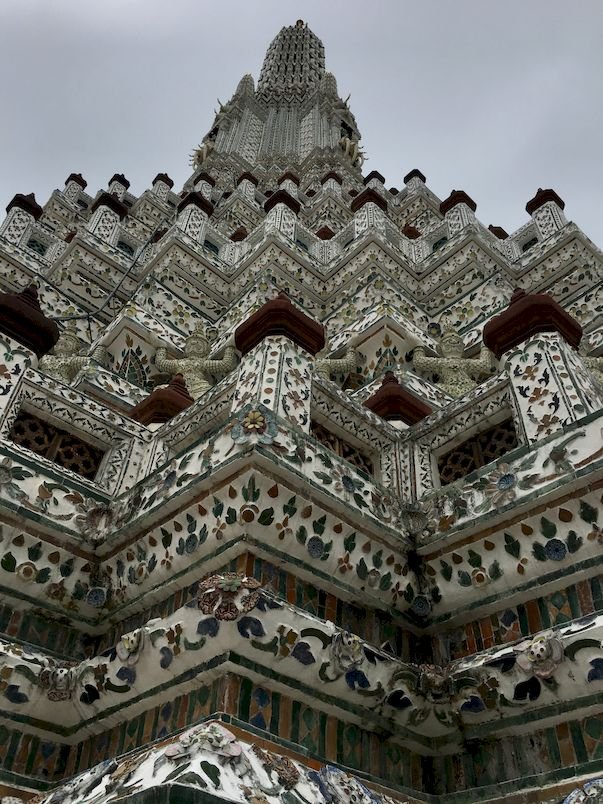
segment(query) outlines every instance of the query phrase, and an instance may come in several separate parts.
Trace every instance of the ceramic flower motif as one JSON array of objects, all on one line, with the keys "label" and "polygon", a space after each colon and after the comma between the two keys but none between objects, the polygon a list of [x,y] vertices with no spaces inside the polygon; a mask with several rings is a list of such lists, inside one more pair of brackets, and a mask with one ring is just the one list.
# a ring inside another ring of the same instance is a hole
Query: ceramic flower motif
[{"label": "ceramic flower motif", "polygon": [[231,436],[235,444],[257,443],[272,444],[278,433],[277,425],[270,410],[261,404],[248,404],[240,410],[236,424],[232,427]]},{"label": "ceramic flower motif", "polygon": [[218,620],[236,620],[240,614],[251,611],[259,601],[260,595],[259,589],[261,585],[256,579],[236,573],[226,573],[222,575],[214,575],[200,582],[198,589],[198,607],[205,614],[212,615]]},{"label": "ceramic flower motif", "polygon": [[516,658],[517,664],[526,674],[534,675],[540,678],[548,679],[552,676],[564,657],[564,650],[561,641],[548,632],[538,636],[533,639],[515,646],[514,649],[518,654]]},{"label": "ceramic flower motif", "polygon": [[487,477],[488,483],[484,489],[484,493],[488,496],[493,507],[506,504],[514,500],[516,495],[517,477],[511,470],[509,464],[502,463],[493,471]]}]

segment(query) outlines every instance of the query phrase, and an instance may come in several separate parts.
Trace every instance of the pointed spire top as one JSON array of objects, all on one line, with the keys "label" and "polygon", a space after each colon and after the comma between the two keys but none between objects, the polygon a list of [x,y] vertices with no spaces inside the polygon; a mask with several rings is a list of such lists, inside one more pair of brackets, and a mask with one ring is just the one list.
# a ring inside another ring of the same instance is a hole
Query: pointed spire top
[{"label": "pointed spire top", "polygon": [[325,71],[325,56],[323,44],[301,19],[295,25],[282,28],[268,48],[261,71],[257,87],[258,95],[266,97],[282,95],[302,97],[318,86]]}]

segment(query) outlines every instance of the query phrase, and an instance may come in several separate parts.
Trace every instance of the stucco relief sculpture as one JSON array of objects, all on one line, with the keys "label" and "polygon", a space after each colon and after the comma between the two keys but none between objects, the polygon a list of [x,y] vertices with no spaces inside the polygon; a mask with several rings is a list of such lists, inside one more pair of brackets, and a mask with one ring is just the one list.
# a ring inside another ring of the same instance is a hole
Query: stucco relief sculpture
[{"label": "stucco relief sculpture", "polygon": [[70,383],[76,376],[81,369],[89,367],[93,361],[104,365],[106,358],[106,350],[104,346],[98,345],[87,354],[83,355],[79,354],[80,350],[80,343],[74,331],[67,329],[61,335],[55,346],[52,354],[48,354],[41,358],[38,366],[41,371],[65,383]]},{"label": "stucco relief sculpture", "polygon": [[329,379],[331,374],[348,374],[356,369],[358,358],[356,347],[356,339],[352,338],[348,343],[345,354],[342,358],[331,358],[327,357],[329,350],[328,342],[322,350],[318,353],[314,362],[314,373],[324,379]]},{"label": "stucco relief sculpture", "polygon": [[347,136],[342,136],[339,143],[345,155],[349,157],[353,166],[361,167],[364,161],[364,155],[360,149],[359,143]]},{"label": "stucco relief sculpture", "polygon": [[237,363],[236,350],[231,344],[225,347],[223,359],[213,359],[209,358],[211,343],[214,339],[211,335],[200,323],[185,341],[185,354],[184,358],[168,359],[166,350],[163,346],[156,351],[155,362],[158,370],[172,375],[179,374],[183,375],[188,392],[196,400],[210,389],[213,385],[212,375],[227,374],[235,368]]},{"label": "stucco relief sculpture", "polygon": [[584,364],[589,370],[596,385],[603,389],[603,356],[588,356],[589,346],[587,341],[584,339],[580,345],[580,354]]},{"label": "stucco relief sculpture", "polygon": [[524,673],[532,674],[540,678],[547,679],[551,677],[564,657],[563,643],[550,632],[546,632],[513,647],[517,655],[517,664]]},{"label": "stucco relief sculpture", "polygon": [[424,347],[420,346],[415,348],[413,358],[414,368],[420,372],[424,371],[437,373],[439,378],[438,385],[447,393],[454,397],[458,397],[472,390],[478,384],[476,380],[489,376],[491,365],[491,355],[486,346],[482,346],[479,358],[464,358],[464,343],[462,338],[453,328],[448,328],[444,332],[438,345],[439,356],[435,357],[426,356]]},{"label": "stucco relief sculpture", "polygon": [[198,168],[203,164],[214,149],[214,143],[210,140],[204,140],[193,152],[191,159],[191,163],[194,168]]}]

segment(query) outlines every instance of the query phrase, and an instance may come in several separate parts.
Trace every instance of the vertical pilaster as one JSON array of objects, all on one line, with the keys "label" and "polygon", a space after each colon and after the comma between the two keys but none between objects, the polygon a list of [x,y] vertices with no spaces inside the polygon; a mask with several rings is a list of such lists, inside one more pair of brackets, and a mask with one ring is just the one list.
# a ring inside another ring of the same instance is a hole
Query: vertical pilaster
[{"label": "vertical pilaster", "polygon": [[91,233],[110,244],[114,244],[118,235],[120,222],[127,214],[127,207],[114,195],[107,193],[101,193],[101,195],[96,199],[91,208],[92,214],[87,228]]},{"label": "vertical pilaster", "polygon": [[324,328],[292,304],[284,293],[267,302],[235,331],[235,343],[242,355],[232,411],[239,412],[248,405],[261,405],[293,426],[308,432],[310,427],[311,365],[313,357],[324,345]]},{"label": "vertical pilaster", "polygon": [[124,196],[130,185],[130,183],[123,174],[114,174],[109,182],[108,191],[111,194],[115,196],[122,202]]},{"label": "vertical pilaster", "polygon": [[280,189],[274,193],[270,197],[264,204],[264,208],[266,212],[265,226],[267,232],[274,231],[278,231],[287,238],[291,240],[295,240],[295,231],[300,205],[299,201],[293,197],[285,190]]},{"label": "vertical pilaster", "polygon": [[170,191],[173,187],[174,183],[172,179],[165,173],[158,173],[152,183],[152,192],[160,201],[166,201]]},{"label": "vertical pilaster", "polygon": [[504,364],[510,376],[517,406],[521,413],[526,433],[530,442],[536,441],[600,409],[603,405],[603,393],[595,384],[580,355],[558,333],[541,333],[532,336],[519,346],[503,355]]},{"label": "vertical pilaster", "polygon": [[65,183],[65,187],[63,191],[63,196],[65,200],[72,204],[76,204],[81,191],[85,190],[87,183],[80,174],[71,173],[68,177]]},{"label": "vertical pilaster", "polygon": [[467,226],[476,222],[475,214],[476,204],[464,191],[459,191],[453,190],[449,197],[440,204],[440,212],[443,214],[448,225],[448,230],[451,237],[461,231]]},{"label": "vertical pilaster", "polygon": [[209,217],[213,211],[213,206],[199,192],[191,192],[180,203],[177,210],[178,214],[176,226],[195,241],[201,243],[204,241],[207,222]]},{"label": "vertical pilaster", "polygon": [[16,194],[6,208],[7,216],[0,227],[0,237],[11,243],[19,245],[24,235],[36,221],[41,217],[43,210],[36,202],[34,193],[28,195]]},{"label": "vertical pilaster", "polygon": [[354,214],[354,229],[355,237],[358,237],[365,233],[369,228],[374,228],[383,234],[385,233],[385,223],[388,206],[386,200],[378,193],[374,189],[369,187],[352,200],[351,209]]},{"label": "vertical pilaster", "polygon": [[526,210],[531,216],[537,227],[542,239],[545,239],[566,225],[567,221],[563,212],[565,204],[553,189],[545,189],[539,188],[538,192],[526,205]]},{"label": "vertical pilaster", "polygon": [[278,181],[279,188],[286,191],[291,197],[297,199],[298,195],[298,190],[300,182],[299,178],[294,174],[292,172],[288,171],[279,178]]},{"label": "vertical pilaster", "polygon": [[216,181],[206,172],[201,172],[194,178],[194,190],[202,196],[206,201],[211,202],[212,191]]},{"label": "vertical pilaster", "polygon": [[582,334],[581,326],[548,294],[527,294],[519,289],[513,294],[509,307],[502,313],[489,321],[483,331],[484,343],[502,362],[509,374],[516,404],[522,418],[528,441],[535,442],[599,409],[603,401],[602,395],[577,350]]},{"label": "vertical pilaster", "polygon": [[324,189],[340,197],[342,193],[342,179],[340,175],[332,171],[323,176],[320,181]]},{"label": "vertical pilaster", "polygon": [[250,173],[244,173],[237,179],[237,189],[239,193],[241,193],[246,200],[255,204],[255,194],[258,183],[257,178]]},{"label": "vertical pilaster", "polygon": [[309,433],[310,420],[311,374],[310,370],[311,356],[298,345],[285,336],[268,336],[243,357],[239,369],[238,381],[233,403],[233,412],[237,412],[249,404],[253,406],[263,405],[276,416],[285,419],[288,423]]},{"label": "vertical pilaster", "polygon": [[17,384],[27,368],[37,366],[38,359],[52,349],[59,337],[58,325],[44,315],[40,308],[36,285],[31,285],[20,293],[0,293],[0,415],[6,410],[10,403]]},{"label": "vertical pilaster", "polygon": [[407,189],[408,194],[415,194],[425,188],[426,178],[424,174],[419,170],[415,168],[405,175],[403,179],[405,185]]}]

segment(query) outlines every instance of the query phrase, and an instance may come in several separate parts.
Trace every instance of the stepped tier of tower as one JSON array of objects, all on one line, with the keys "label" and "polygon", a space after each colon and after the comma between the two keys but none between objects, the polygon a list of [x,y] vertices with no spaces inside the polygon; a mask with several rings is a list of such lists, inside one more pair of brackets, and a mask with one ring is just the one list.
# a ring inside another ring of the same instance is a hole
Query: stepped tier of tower
[{"label": "stepped tier of tower", "polygon": [[404,176],[402,189],[388,189],[377,171],[363,175],[359,128],[325,66],[323,43],[301,22],[280,32],[269,49],[257,85],[246,75],[194,153],[194,170],[180,192],[163,172],[137,197],[121,173],[94,194],[75,172],[41,207],[32,195],[16,194],[0,227],[0,540],[0,793],[47,804],[128,801],[374,802],[569,802],[598,789],[603,741],[603,303],[601,251],[564,215],[564,202],[552,189],[539,189],[526,205],[526,223],[514,234],[479,222],[476,203],[462,190],[438,199],[417,169]]}]

